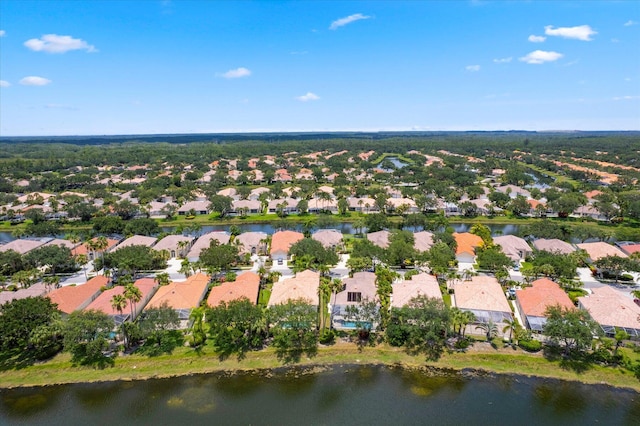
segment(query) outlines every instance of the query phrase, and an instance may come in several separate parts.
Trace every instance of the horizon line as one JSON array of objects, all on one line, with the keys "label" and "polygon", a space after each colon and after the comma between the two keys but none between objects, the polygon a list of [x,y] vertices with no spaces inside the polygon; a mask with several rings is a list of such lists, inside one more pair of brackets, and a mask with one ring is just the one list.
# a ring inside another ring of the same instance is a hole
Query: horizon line
[{"label": "horizon line", "polygon": [[439,133],[567,133],[630,132],[640,132],[640,129],[600,129],[596,130],[566,129],[533,130],[521,129],[500,129],[483,130],[479,129],[457,130],[433,129],[391,130],[380,129],[378,130],[286,130],[281,131],[275,130],[262,131],[258,130],[240,131],[187,132],[165,133],[131,133],[77,134],[42,134],[22,135],[18,134],[12,135],[0,135],[0,139],[9,138],[58,138],[71,137],[75,138],[88,137],[151,137],[155,136],[222,135],[267,135],[271,134],[275,135],[316,134],[369,134],[392,133],[411,133],[416,134]]}]

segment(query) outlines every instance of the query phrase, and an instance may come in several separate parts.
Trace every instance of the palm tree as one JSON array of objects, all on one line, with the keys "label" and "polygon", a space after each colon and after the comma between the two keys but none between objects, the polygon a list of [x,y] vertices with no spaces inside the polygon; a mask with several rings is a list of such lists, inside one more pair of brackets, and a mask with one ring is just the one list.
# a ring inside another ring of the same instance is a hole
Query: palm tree
[{"label": "palm tree", "polygon": [[[122,294],[115,294],[111,299],[111,305],[113,309],[117,311],[122,316],[123,312],[127,305],[127,298]],[[124,320],[122,323],[122,330],[125,347],[127,344],[127,338],[124,324]]]},{"label": "palm tree", "polygon": [[88,280],[86,268],[83,267],[88,263],[88,259],[87,255],[83,254],[79,254],[75,256],[75,259],[76,263],[80,265],[83,269],[85,277],[85,280]]},{"label": "palm tree", "polygon": [[465,336],[466,326],[476,321],[476,317],[474,313],[470,311],[463,311],[463,313],[461,317],[461,323],[462,337],[464,337]]},{"label": "palm tree", "polygon": [[454,270],[449,270],[446,275],[448,287],[449,289],[454,287],[454,285],[458,279],[459,280],[461,276],[458,272]]},{"label": "palm tree", "polygon": [[330,269],[329,265],[323,264],[319,264],[317,267],[318,272],[320,273],[321,277],[326,277],[329,275]]},{"label": "palm tree", "polygon": [[168,273],[164,272],[165,273],[161,273],[157,274],[154,280],[158,283],[159,286],[163,286],[168,285],[171,281],[170,277]]},{"label": "palm tree", "polygon": [[476,328],[482,330],[485,334],[487,338],[488,341],[490,341],[496,336],[498,332],[498,328],[496,324],[491,319],[486,323],[481,323],[476,326]]},{"label": "palm tree", "polygon": [[135,320],[135,306],[142,298],[142,293],[139,288],[134,285],[136,284],[129,284],[125,286],[124,297],[131,303],[130,308],[131,306],[131,321]]},{"label": "palm tree", "polygon": [[191,276],[192,272],[193,271],[191,262],[188,259],[184,259],[181,264],[181,268],[177,271],[183,274],[187,277]]},{"label": "palm tree", "polygon": [[60,280],[60,277],[55,275],[51,275],[43,277],[43,282],[48,292],[49,292],[54,288],[58,288]]},{"label": "palm tree", "polygon": [[194,347],[199,347],[204,343],[206,339],[206,335],[204,331],[203,323],[204,311],[202,307],[198,307],[193,309],[190,314],[189,318],[191,322],[190,330],[192,334]]},{"label": "palm tree", "polygon": [[178,256],[176,257],[183,257],[187,254],[185,252],[187,247],[189,246],[190,242],[186,240],[182,240],[177,243],[178,252]]},{"label": "palm tree", "polygon": [[514,332],[517,328],[519,326],[518,322],[514,319],[510,320],[506,320],[504,321],[505,325],[503,328],[502,332],[504,333],[509,332],[509,343],[511,346],[512,342],[512,337]]},{"label": "palm tree", "polygon": [[95,249],[101,253],[101,259],[104,259],[104,251],[107,249],[108,245],[108,241],[106,237],[102,236],[99,237],[95,239],[94,240],[94,245]]}]

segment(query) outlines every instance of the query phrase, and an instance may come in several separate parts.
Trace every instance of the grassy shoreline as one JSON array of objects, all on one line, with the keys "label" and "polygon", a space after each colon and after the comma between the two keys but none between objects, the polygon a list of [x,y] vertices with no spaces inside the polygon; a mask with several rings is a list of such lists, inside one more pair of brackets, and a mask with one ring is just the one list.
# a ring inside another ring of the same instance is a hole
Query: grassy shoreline
[{"label": "grassy shoreline", "polygon": [[629,372],[620,368],[604,367],[593,365],[580,373],[563,367],[556,361],[549,361],[538,355],[527,354],[518,349],[476,350],[470,352],[445,354],[438,362],[425,362],[424,357],[409,355],[401,349],[382,345],[360,349],[352,343],[341,342],[331,346],[319,347],[316,356],[309,358],[303,357],[298,363],[283,364],[272,349],[267,349],[248,353],[244,360],[239,361],[234,357],[222,360],[208,346],[199,354],[188,348],[179,348],[172,354],[150,358],[145,356],[137,355],[116,358],[114,366],[103,369],[88,367],[72,366],[69,354],[61,354],[47,362],[19,369],[0,372],[0,389],[80,383],[144,380],[155,378],[163,378],[220,372],[233,372],[294,367],[327,366],[343,364],[384,365],[406,368],[431,368],[457,370],[469,370],[499,374],[558,379],[568,381],[575,381],[587,384],[605,384],[615,387],[629,389],[640,393],[640,381]]}]

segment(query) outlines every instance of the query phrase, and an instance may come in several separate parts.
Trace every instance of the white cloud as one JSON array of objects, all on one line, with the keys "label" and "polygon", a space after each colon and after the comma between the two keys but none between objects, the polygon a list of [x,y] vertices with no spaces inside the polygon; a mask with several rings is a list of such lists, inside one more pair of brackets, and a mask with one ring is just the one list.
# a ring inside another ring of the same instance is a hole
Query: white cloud
[{"label": "white cloud", "polygon": [[3,80],[2,80],[0,80],[0,87],[8,87],[12,85],[7,81]]},{"label": "white cloud", "polygon": [[50,103],[52,104],[47,104],[43,106],[43,108],[47,109],[51,109],[70,110],[76,110],[78,109],[74,107],[69,105],[64,104],[60,104]]},{"label": "white cloud", "polygon": [[494,63],[508,63],[512,61],[512,57],[508,57],[506,58],[498,58],[493,60]]},{"label": "white cloud", "polygon": [[85,50],[88,52],[97,52],[97,49],[93,45],[89,45],[86,41],[66,35],[47,34],[38,39],[36,38],[28,40],[24,43],[26,47],[34,51],[43,51],[49,53],[63,53],[74,50]]},{"label": "white cloud", "polygon": [[321,98],[315,94],[311,92],[308,92],[304,95],[296,97],[296,99],[303,102],[319,100]]},{"label": "white cloud", "polygon": [[242,67],[240,67],[236,69],[232,69],[220,75],[223,77],[229,79],[247,77],[251,75],[251,71],[249,69]]},{"label": "white cloud", "polygon": [[546,37],[544,36],[531,35],[527,38],[529,42],[538,43],[544,42],[546,39]]},{"label": "white cloud", "polygon": [[625,96],[613,97],[612,99],[616,101],[625,100],[633,100],[640,99],[640,96],[630,96],[629,95]]},{"label": "white cloud", "polygon": [[342,18],[338,19],[332,22],[329,28],[331,30],[335,30],[341,27],[356,21],[361,20],[369,19],[372,17],[364,15],[359,13]]},{"label": "white cloud", "polygon": [[563,57],[563,54],[557,52],[551,51],[547,51],[537,50],[530,53],[523,57],[519,58],[519,60],[530,64],[542,64],[542,63],[555,61]]},{"label": "white cloud", "polygon": [[637,25],[638,23],[638,22],[631,20],[628,21],[622,25],[626,26],[630,26]]},{"label": "white cloud", "polygon": [[582,26],[568,27],[561,27],[555,28],[552,26],[545,26],[545,34],[549,36],[559,36],[564,38],[575,39],[585,41],[590,41],[593,39],[590,37],[598,33],[588,25],[580,25]]},{"label": "white cloud", "polygon": [[4,37],[6,35],[6,31],[4,30],[0,30],[0,37]]},{"label": "white cloud", "polygon": [[22,78],[19,83],[22,85],[33,86],[43,86],[47,85],[51,83],[51,80],[42,77],[36,76],[29,76]]},{"label": "white cloud", "polygon": [[470,72],[478,72],[480,69],[481,68],[480,65],[469,65],[465,67],[466,70]]}]

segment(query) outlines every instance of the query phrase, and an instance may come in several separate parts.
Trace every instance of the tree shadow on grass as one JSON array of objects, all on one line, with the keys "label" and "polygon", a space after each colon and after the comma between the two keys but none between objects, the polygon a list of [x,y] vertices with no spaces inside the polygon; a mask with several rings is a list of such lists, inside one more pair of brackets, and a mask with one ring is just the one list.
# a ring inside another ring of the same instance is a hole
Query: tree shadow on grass
[{"label": "tree shadow on grass", "polygon": [[317,346],[313,346],[313,347],[289,349],[290,348],[281,348],[283,347],[276,348],[276,355],[279,360],[285,364],[298,363],[301,359],[303,355],[305,355],[310,358],[317,356]]},{"label": "tree shadow on grass", "polygon": [[60,350],[60,346],[48,352],[38,353],[28,350],[14,350],[3,353],[0,354],[0,371],[17,370],[29,367],[33,365],[37,362],[43,361],[53,358]]},{"label": "tree shadow on grass", "polygon": [[156,338],[150,338],[140,347],[136,351],[136,353],[152,357],[173,353],[174,349],[183,345],[184,343],[184,336],[178,331],[172,330],[160,335]]},{"label": "tree shadow on grass", "polygon": [[568,354],[559,346],[549,345],[545,346],[543,354],[545,359],[552,361],[558,361],[561,368],[563,369],[572,371],[576,373],[581,374],[589,370],[593,367],[593,363],[589,358],[588,354],[573,351]]}]

